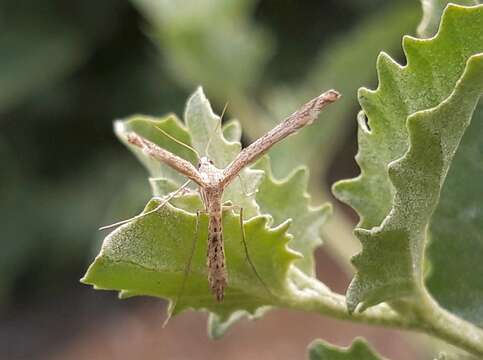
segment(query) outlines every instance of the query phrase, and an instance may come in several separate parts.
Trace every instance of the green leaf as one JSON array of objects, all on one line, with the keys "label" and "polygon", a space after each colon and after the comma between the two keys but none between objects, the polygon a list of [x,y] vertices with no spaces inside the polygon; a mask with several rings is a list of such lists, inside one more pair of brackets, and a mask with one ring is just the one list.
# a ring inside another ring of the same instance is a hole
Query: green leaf
[{"label": "green leaf", "polygon": [[[428,250],[428,257],[430,261],[430,271],[426,282],[430,292],[443,307],[471,322],[483,327],[483,287],[482,283],[483,275],[483,268],[481,264],[483,253],[483,193],[483,169],[482,165],[483,153],[482,139],[483,135],[483,104],[480,100],[470,126],[462,140],[446,178],[438,206],[431,220],[430,229],[431,239]],[[450,258],[448,254],[455,254]]]},{"label": "green leaf", "polygon": [[258,308],[252,313],[245,310],[239,310],[235,311],[228,316],[227,317],[223,317],[215,313],[210,313],[208,320],[208,333],[211,339],[215,339],[214,340],[222,338],[224,335],[234,324],[243,319],[246,318],[250,320],[256,320],[260,318],[265,315],[273,307],[269,306],[263,306]]},{"label": "green leaf", "polygon": [[[476,179],[483,179],[483,175],[479,161],[483,156],[483,149],[480,144],[483,131],[483,105],[481,99],[475,110],[470,127],[463,138],[448,173],[438,206],[433,216],[430,226],[431,241],[427,251],[430,272],[425,282],[430,292],[442,306],[461,317],[483,327],[483,305],[480,300],[483,296],[483,288],[480,283],[483,276],[483,269],[480,265],[483,248],[483,224],[482,217],[477,215],[483,211],[479,199],[483,198],[483,187]],[[422,36],[429,36],[435,32],[443,9],[449,1],[423,1],[424,17],[418,30]],[[482,2],[477,0],[453,1],[459,4],[477,4]],[[448,262],[448,254],[458,254],[458,258]],[[468,183],[467,179],[475,179]]]},{"label": "green leaf", "polygon": [[309,359],[312,360],[379,360],[383,357],[378,356],[369,346],[363,338],[356,338],[349,348],[341,348],[330,344],[321,340],[316,340],[309,345]]},{"label": "green leaf", "polygon": [[481,0],[452,0],[454,1],[446,0],[421,0],[422,8],[423,12],[423,16],[417,30],[419,35],[422,37],[430,37],[436,33],[440,22],[440,19],[444,9],[449,3],[468,6],[481,4]]},{"label": "green leaf", "polygon": [[378,303],[420,293],[423,287],[424,264],[424,250],[427,243],[427,229],[432,220],[452,160],[483,89],[483,55],[478,55],[483,49],[483,6],[468,8],[450,5],[445,12],[438,35],[429,41],[405,37],[403,45],[409,65],[401,67],[383,53],[378,60],[379,88],[375,91],[361,89],[359,95],[361,105],[368,119],[367,125],[363,113],[359,117],[359,152],[356,159],[361,169],[361,175],[354,179],[340,182],[333,187],[337,197],[350,205],[359,213],[361,220],[355,232],[363,246],[363,251],[352,259],[358,271],[348,289],[347,300],[349,310],[353,311],[362,302],[361,310]]},{"label": "green leaf", "polygon": [[[207,216],[201,215],[198,236],[196,237],[196,215],[168,205],[158,211],[122,226],[110,234],[105,240],[100,253],[88,270],[82,282],[93,285],[99,289],[125,290],[128,294],[142,294],[166,298],[172,300],[178,296],[193,243],[196,238],[196,246],[189,275],[183,292],[177,303],[174,315],[188,308],[206,309],[217,314],[223,320],[228,318],[234,311],[243,310],[254,313],[258,307],[276,303],[278,297],[288,297],[291,291],[287,285],[286,274],[292,261],[300,256],[286,247],[290,238],[286,233],[289,223],[287,222],[275,228],[268,228],[269,217],[257,216],[245,222],[246,241],[253,263],[272,294],[269,294],[260,282],[247,262],[241,238],[239,218],[230,211],[225,211],[223,219],[229,284],[223,303],[217,303],[210,291],[207,280],[206,260]],[[149,211],[160,203],[153,199],[144,210]]]},{"label": "green leaf", "polygon": [[223,125],[223,135],[228,141],[233,142],[240,142],[241,138],[241,126],[238,120],[231,120],[229,121]]},{"label": "green leaf", "polygon": [[304,256],[294,263],[308,275],[315,276],[313,252],[322,242],[320,235],[321,227],[326,221],[331,212],[331,207],[329,203],[316,207],[309,206],[310,198],[307,193],[308,179],[308,170],[304,167],[299,167],[283,180],[276,180],[273,176],[268,158],[264,158],[256,164],[256,168],[264,170],[265,174],[264,180],[260,185],[257,195],[257,201],[260,207],[261,213],[270,214],[273,218],[276,225],[284,222],[288,218],[292,218],[292,224],[290,228],[290,233],[294,236],[289,244],[290,248],[300,253]]}]

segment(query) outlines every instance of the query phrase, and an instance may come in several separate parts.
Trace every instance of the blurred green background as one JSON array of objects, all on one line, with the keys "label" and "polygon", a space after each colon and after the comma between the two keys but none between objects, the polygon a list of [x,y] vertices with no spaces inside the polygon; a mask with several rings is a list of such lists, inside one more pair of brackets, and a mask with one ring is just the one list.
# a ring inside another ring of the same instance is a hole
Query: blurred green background
[{"label": "blurred green background", "polygon": [[[206,340],[203,315],[189,314],[173,320],[167,329],[161,329],[164,303],[150,299],[117,300],[114,293],[97,292],[77,282],[101,245],[103,234],[96,230],[99,226],[137,213],[150,197],[145,171],[116,139],[112,131],[112,120],[136,113],[159,115],[172,111],[182,116],[185,99],[201,84],[218,113],[228,101],[227,118],[236,117],[242,122],[246,144],[261,134],[308,99],[331,87],[341,91],[345,97],[308,131],[303,132],[271,151],[276,175],[283,176],[302,162],[311,166],[313,195],[316,201],[331,199],[327,189],[334,180],[358,174],[352,159],[356,151],[355,118],[358,108],[356,92],[359,86],[376,86],[375,58],[382,49],[401,60],[401,34],[414,34],[421,13],[419,1],[347,0],[314,1],[278,0],[207,0],[59,1],[0,0],[0,359],[125,359],[135,357],[150,359],[232,358],[303,359],[304,347],[317,336],[345,345],[357,334],[365,334],[387,357],[405,359],[413,346],[395,332],[337,323],[330,320],[289,313],[266,318],[257,324],[242,324],[219,343]],[[354,215],[340,208],[324,231],[326,246],[318,253],[320,278],[342,293],[347,283],[348,260],[358,247],[350,233]],[[280,333],[280,318],[301,329],[298,333]],[[283,349],[276,347],[282,342],[287,343]]]}]

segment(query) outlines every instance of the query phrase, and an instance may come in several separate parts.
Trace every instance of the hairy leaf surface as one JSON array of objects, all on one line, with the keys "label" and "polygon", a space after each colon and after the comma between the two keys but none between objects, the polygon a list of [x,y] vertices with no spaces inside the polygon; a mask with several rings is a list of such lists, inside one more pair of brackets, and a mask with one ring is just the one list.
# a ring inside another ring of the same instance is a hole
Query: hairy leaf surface
[{"label": "hairy leaf surface", "polygon": [[483,256],[483,140],[483,104],[481,99],[474,113],[471,125],[466,132],[460,144],[447,175],[437,208],[431,220],[429,231],[431,239],[428,249],[429,271],[426,283],[430,292],[444,307],[471,322],[483,327],[483,268],[480,263]]},{"label": "hairy leaf surface", "polygon": [[[253,313],[258,307],[275,303],[278,296],[287,296],[286,274],[290,263],[299,256],[286,247],[289,237],[286,233],[288,222],[276,228],[268,228],[268,217],[258,216],[245,223],[246,239],[252,261],[260,275],[273,294],[268,293],[260,282],[247,262],[241,239],[239,217],[228,211],[224,212],[225,245],[229,278],[229,285],[226,290],[225,299],[221,304],[216,303],[213,295],[210,291],[207,279],[206,260],[207,216],[202,215],[197,236],[196,235],[196,215],[169,205],[156,212],[122,226],[110,234],[105,240],[100,253],[88,270],[82,281],[99,289],[125,290],[129,294],[158,296],[172,300],[177,298],[181,290],[182,282],[195,237],[195,252],[192,260],[191,271],[187,278],[184,290],[178,299],[174,314],[178,313],[188,308],[207,309],[219,315],[222,319],[226,318],[235,310],[243,309]],[[144,210],[149,211],[160,203],[153,199]]]},{"label": "hairy leaf surface", "polygon": [[265,176],[260,186],[257,196],[257,201],[260,206],[261,213],[269,214],[273,217],[275,224],[283,223],[287,218],[291,218],[293,221],[289,231],[293,235],[293,239],[289,243],[290,248],[302,253],[303,257],[295,262],[295,265],[309,275],[314,276],[315,271],[313,253],[316,248],[322,244],[320,235],[321,227],[326,221],[331,212],[331,208],[330,203],[315,207],[310,206],[310,198],[307,193],[308,179],[308,170],[304,167],[300,167],[294,171],[284,179],[278,180],[273,177],[268,158],[265,158],[257,163],[256,167],[265,171]]},{"label": "hairy leaf surface", "polygon": [[[438,207],[433,216],[430,229],[431,239],[428,250],[429,266],[430,270],[426,282],[430,292],[445,308],[482,327],[483,323],[483,307],[480,300],[483,296],[483,287],[480,282],[483,277],[483,269],[480,264],[483,253],[483,220],[481,201],[483,197],[483,187],[477,179],[483,179],[481,163],[483,156],[483,149],[480,144],[483,136],[483,106],[481,99],[473,115],[472,123],[463,138],[446,179]],[[417,31],[422,36],[428,36],[435,33],[443,10],[449,1],[428,0],[423,2],[424,17]],[[459,0],[452,3],[472,5],[483,3],[479,0]],[[448,261],[448,254],[458,254],[459,261]]]},{"label": "hairy leaf surface", "polygon": [[404,38],[403,47],[407,57],[408,66],[402,67],[383,53],[378,60],[379,87],[375,92],[363,88],[358,95],[364,112],[359,115],[359,152],[356,159],[361,169],[361,175],[355,179],[339,182],[334,189],[336,195],[355,209],[361,217],[356,234],[362,242],[363,251],[352,259],[358,271],[350,285],[347,299],[349,310],[353,311],[362,302],[362,309],[381,302],[416,294],[423,287],[424,263],[424,251],[427,241],[428,229],[451,163],[483,89],[483,61],[481,53],[483,49],[483,6],[468,8],[450,5],[445,12],[438,36],[429,40],[420,40],[408,37]]}]

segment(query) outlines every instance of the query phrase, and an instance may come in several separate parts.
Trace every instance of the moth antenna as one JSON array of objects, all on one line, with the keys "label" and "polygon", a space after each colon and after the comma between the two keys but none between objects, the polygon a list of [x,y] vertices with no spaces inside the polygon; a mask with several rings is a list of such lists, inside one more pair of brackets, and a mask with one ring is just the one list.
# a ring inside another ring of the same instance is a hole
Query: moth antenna
[{"label": "moth antenna", "polygon": [[163,201],[157,206],[153,209],[145,213],[140,214],[131,218],[124,220],[108,225],[100,227],[98,230],[104,230],[116,227],[138,219],[142,218],[159,210],[164,206],[175,196],[183,190],[191,181],[192,180],[189,180],[186,182],[180,187],[175,191],[172,193]]},{"label": "moth antenna", "polygon": [[208,149],[211,143],[212,139],[214,135],[221,125],[223,118],[227,109],[229,103],[227,102],[226,102],[224,107],[220,116],[220,120],[217,124],[208,141],[204,152],[205,156],[208,156]]},{"label": "moth antenna", "polygon": [[173,141],[182,146],[190,150],[197,156],[197,160],[200,160],[200,155],[197,151],[197,150],[190,146],[175,138],[171,135],[162,129],[156,126],[154,127],[158,130],[164,135]]}]

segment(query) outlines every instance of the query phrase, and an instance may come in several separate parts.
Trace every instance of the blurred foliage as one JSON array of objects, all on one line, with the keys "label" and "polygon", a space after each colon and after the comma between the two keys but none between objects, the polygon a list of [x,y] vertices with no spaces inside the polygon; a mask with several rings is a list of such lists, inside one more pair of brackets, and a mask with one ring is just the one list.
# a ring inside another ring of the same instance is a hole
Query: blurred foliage
[{"label": "blurred foliage", "polygon": [[451,1],[447,0],[421,0],[423,12],[423,15],[420,23],[417,29],[419,35],[424,38],[434,36],[437,32],[440,21],[441,16],[446,6],[450,3],[462,5],[467,6],[477,5],[483,2],[480,0],[455,0]]},{"label": "blurred foliage", "polygon": [[[163,77],[154,59],[154,53],[135,23],[137,14],[127,4],[118,1],[65,3],[58,1],[35,2],[20,0],[16,1],[3,1],[0,5],[0,86],[0,156],[3,164],[0,176],[0,215],[2,225],[0,263],[0,303],[5,303],[13,291],[20,296],[25,292],[29,298],[42,291],[61,286],[62,282],[73,281],[92,251],[92,243],[101,240],[96,228],[104,221],[119,216],[125,216],[141,208],[139,200],[145,200],[149,194],[142,171],[129,157],[117,151],[117,145],[112,134],[112,118],[145,107],[155,112],[167,111],[157,103],[160,97],[177,95],[158,86]],[[145,54],[141,58],[130,52]],[[96,12],[90,11],[96,4]]]},{"label": "blurred foliage", "polygon": [[214,0],[187,0],[180,2],[175,2],[168,0],[133,0],[133,2],[154,26],[155,30],[154,37],[159,40],[161,50],[166,50],[166,63],[173,72],[175,79],[189,88],[193,86],[193,81],[200,84],[217,94],[218,98],[222,101],[224,97],[237,97],[239,93],[252,90],[259,80],[264,63],[271,52],[271,42],[267,35],[254,24],[249,13],[255,4],[253,0],[234,1]]},{"label": "blurred foliage", "polygon": [[349,348],[341,348],[330,344],[322,340],[315,340],[309,347],[309,359],[312,360],[377,360],[382,358],[374,353],[374,352],[369,346],[363,338],[356,338]]},{"label": "blurred foliage", "polygon": [[[317,183],[334,159],[334,154],[326,149],[334,143],[343,143],[356,109],[355,89],[374,80],[373,64],[376,54],[383,48],[399,53],[400,34],[413,31],[420,8],[419,3],[350,0],[305,2],[264,0],[222,2],[213,0],[204,12],[198,4],[148,0],[133,1],[133,5],[121,0],[63,2],[59,0],[3,0],[0,5],[0,155],[3,165],[0,174],[0,216],[2,224],[0,264],[0,303],[10,296],[34,295],[43,289],[74,281],[99,242],[98,226],[137,212],[146,201],[149,191],[143,171],[131,156],[121,149],[112,132],[112,120],[134,113],[163,114],[172,111],[180,113],[187,94],[198,84],[203,84],[219,110],[228,100],[230,115],[238,117],[252,139],[296,108],[303,100],[328,87],[337,87],[345,92],[344,104],[327,116],[327,126],[302,132],[299,141],[276,147],[274,172],[280,176],[293,167],[294,158],[285,155],[302,144],[298,153],[309,164],[327,152],[322,165],[315,169]],[[154,46],[143,31],[148,33],[158,46]],[[382,23],[386,31],[377,31]]]}]

